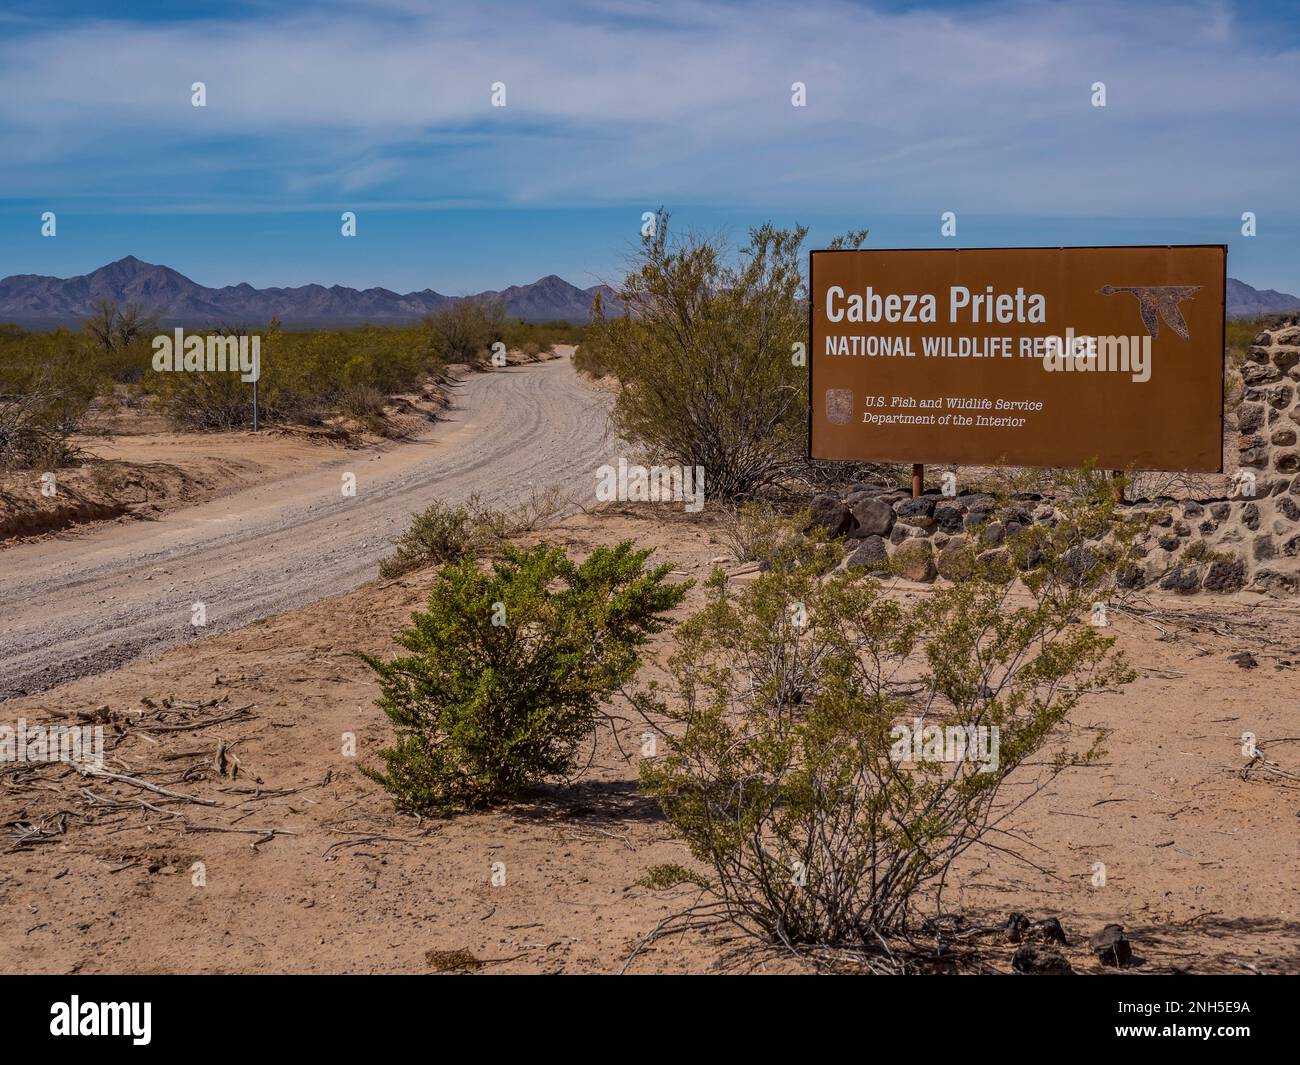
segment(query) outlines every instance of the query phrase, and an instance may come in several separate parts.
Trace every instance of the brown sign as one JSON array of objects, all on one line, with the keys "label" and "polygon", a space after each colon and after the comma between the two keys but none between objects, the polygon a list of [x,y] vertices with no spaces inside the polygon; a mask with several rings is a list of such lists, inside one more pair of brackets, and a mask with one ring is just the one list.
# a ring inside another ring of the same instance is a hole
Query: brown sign
[{"label": "brown sign", "polygon": [[815,458],[972,465],[1077,466],[1093,461],[1099,468],[1221,472],[1226,246],[1193,246],[845,251],[813,251],[810,262],[810,454]]}]

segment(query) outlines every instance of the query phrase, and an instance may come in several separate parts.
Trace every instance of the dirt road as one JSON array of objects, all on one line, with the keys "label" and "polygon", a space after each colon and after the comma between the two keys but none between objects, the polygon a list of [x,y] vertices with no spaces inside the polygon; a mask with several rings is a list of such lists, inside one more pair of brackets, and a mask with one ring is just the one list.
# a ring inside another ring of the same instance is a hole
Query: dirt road
[{"label": "dirt road", "polygon": [[[488,503],[513,503],[550,484],[594,486],[594,469],[608,459],[605,438],[608,397],[583,383],[567,358],[470,375],[457,385],[446,419],[425,436],[388,452],[356,451],[326,465],[143,523],[107,526],[56,539],[16,545],[0,553],[0,699],[31,693],[208,635],[229,630],[324,597],[341,594],[376,575],[376,566],[415,513],[437,499],[458,500],[476,492]],[[205,606],[206,628],[192,625],[195,603]],[[346,474],[355,474],[355,496],[343,494]]]}]

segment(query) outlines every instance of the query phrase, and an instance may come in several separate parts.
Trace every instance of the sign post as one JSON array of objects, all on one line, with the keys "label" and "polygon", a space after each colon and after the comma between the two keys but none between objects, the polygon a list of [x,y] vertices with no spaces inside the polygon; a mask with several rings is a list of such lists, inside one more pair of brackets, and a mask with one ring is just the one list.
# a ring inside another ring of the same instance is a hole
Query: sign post
[{"label": "sign post", "polygon": [[810,458],[912,463],[913,496],[921,494],[925,463],[1051,467],[1221,472],[1226,248],[1223,244],[1188,246],[1059,248],[859,250],[813,251],[810,258]]}]

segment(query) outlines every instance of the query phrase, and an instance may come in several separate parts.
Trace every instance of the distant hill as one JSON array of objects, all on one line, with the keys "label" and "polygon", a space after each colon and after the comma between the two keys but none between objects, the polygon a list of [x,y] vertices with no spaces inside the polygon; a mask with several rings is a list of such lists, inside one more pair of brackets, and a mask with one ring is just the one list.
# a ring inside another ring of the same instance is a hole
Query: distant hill
[{"label": "distant hill", "polygon": [[1227,316],[1233,318],[1248,318],[1289,312],[1300,310],[1300,297],[1269,289],[1258,290],[1247,284],[1235,279],[1227,278]]},{"label": "distant hill", "polygon": [[[165,322],[191,324],[265,322],[276,316],[287,326],[372,323],[391,324],[414,320],[457,299],[429,289],[403,294],[382,288],[359,290],[342,286],[311,285],[257,289],[246,283],[214,289],[198,284],[169,267],[151,264],[129,256],[84,275],[64,279],[39,275],[14,275],[0,280],[0,319],[34,327],[74,323],[86,317],[95,301],[105,297],[120,304],[139,303],[149,312],[158,311]],[[503,298],[508,315],[533,321],[562,320],[582,322],[588,320],[594,295],[600,291],[609,309],[617,308],[608,285],[579,288],[551,274],[531,284],[476,295]]]},{"label": "distant hill", "polygon": [[[246,324],[269,321],[274,315],[289,327],[370,323],[393,324],[414,320],[457,299],[429,289],[403,294],[382,288],[359,290],[342,286],[311,285],[257,289],[246,283],[218,288],[204,287],[169,267],[146,263],[131,255],[84,275],[64,279],[40,275],[14,275],[0,280],[0,319],[35,328],[75,323],[86,317],[95,301],[105,297],[120,304],[139,303],[148,311],[158,311],[165,322],[199,325],[214,323]],[[580,288],[553,274],[530,284],[476,294],[476,297],[501,297],[510,316],[532,321],[563,320],[587,322],[594,295],[601,292],[608,313],[618,313],[619,306],[609,285]],[[1227,316],[1243,318],[1300,311],[1300,297],[1271,290],[1260,290],[1230,277],[1227,282]]]}]

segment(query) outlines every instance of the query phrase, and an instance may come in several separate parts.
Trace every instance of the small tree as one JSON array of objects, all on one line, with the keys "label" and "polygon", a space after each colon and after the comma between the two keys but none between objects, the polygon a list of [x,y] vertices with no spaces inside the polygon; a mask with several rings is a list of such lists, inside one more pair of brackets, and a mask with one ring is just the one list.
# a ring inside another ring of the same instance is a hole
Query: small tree
[{"label": "small tree", "polygon": [[[657,461],[705,468],[709,494],[725,498],[746,497],[804,463],[807,407],[806,367],[795,360],[795,344],[807,340],[807,301],[801,254],[807,228],[778,229],[769,224],[751,229],[748,243],[734,259],[722,239],[695,236],[669,241],[668,215],[660,210],[653,234],[644,239],[637,263],[618,293],[625,314],[609,320],[595,307],[583,364],[614,372],[622,386],[615,404],[615,419],[624,438],[646,447]],[[834,240],[832,247],[857,247],[866,236],[863,231]]]},{"label": "small tree", "polygon": [[501,339],[506,327],[505,305],[500,299],[464,297],[453,301],[434,314],[426,316],[425,323],[431,335],[435,351],[444,361],[481,363],[491,344]]},{"label": "small tree", "polygon": [[[1091,591],[1044,579],[1019,606],[1011,600],[1014,567],[978,567],[964,580],[910,605],[891,599],[878,579],[828,572],[839,554],[822,541],[791,541],[769,570],[738,592],[715,572],[706,609],[679,626],[669,669],[675,683],[667,698],[653,687],[635,697],[649,721],[666,721],[667,753],[642,765],[642,779],[696,858],[711,866],[717,910],[753,935],[792,947],[817,944],[875,949],[882,938],[904,932],[926,886],[941,887],[954,861],[970,846],[987,841],[1011,813],[1068,765],[1093,758],[1097,750],[1042,757],[1055,732],[1086,688],[1124,683],[1134,675],[1111,650],[1113,639],[1077,619],[1088,614]],[[1000,786],[1021,768],[1023,787],[1009,800]]]},{"label": "small tree", "polygon": [[158,312],[145,312],[140,304],[130,303],[121,310],[113,300],[102,298],[95,302],[88,318],[84,320],[83,327],[92,344],[98,349],[101,362],[111,373],[115,380],[133,382],[139,381],[147,365],[147,341],[159,332],[160,320]]},{"label": "small tree", "polygon": [[569,560],[563,550],[542,545],[528,552],[507,546],[504,559],[484,574],[471,557],[443,568],[427,608],[397,640],[410,653],[388,662],[362,655],[380,677],[381,706],[398,731],[394,746],[382,752],[384,771],[365,770],[408,811],[427,812],[486,806],[574,770],[578,745],[595,727],[600,705],[639,669],[639,649],[649,636],[668,626],[667,612],[679,604],[688,586],[663,584],[671,566],[643,569],[649,552],[624,541],[615,548],[597,548],[580,566]]}]

